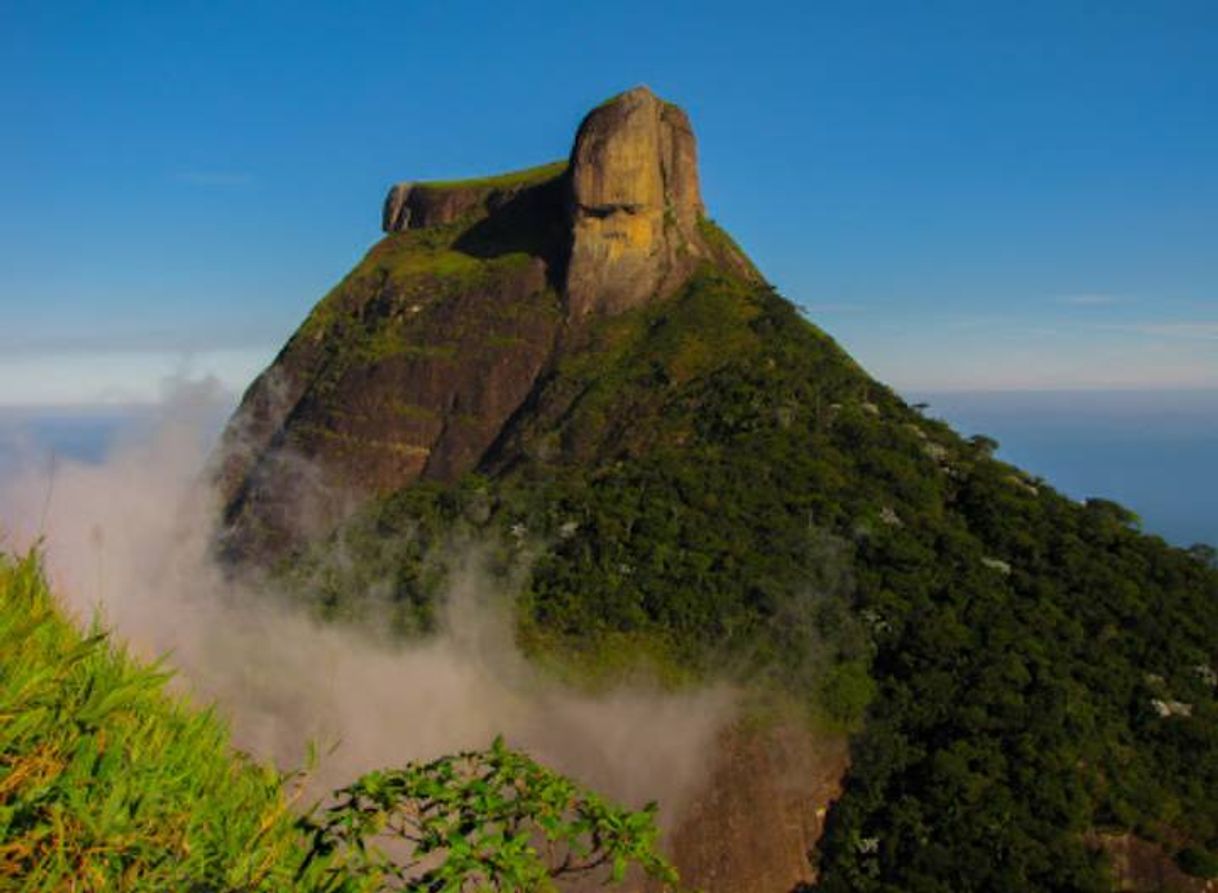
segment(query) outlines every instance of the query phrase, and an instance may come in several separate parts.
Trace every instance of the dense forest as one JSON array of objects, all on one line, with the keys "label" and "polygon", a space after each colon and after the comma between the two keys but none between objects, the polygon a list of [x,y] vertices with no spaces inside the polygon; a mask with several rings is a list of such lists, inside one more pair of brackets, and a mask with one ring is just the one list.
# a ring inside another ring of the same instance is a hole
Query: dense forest
[{"label": "dense forest", "polygon": [[539,658],[585,680],[613,676],[629,652],[676,685],[722,675],[803,703],[810,728],[850,733],[852,764],[843,795],[832,808],[820,855],[823,890],[1110,890],[1107,840],[1127,834],[1158,846],[1191,876],[1218,875],[1218,574],[1208,549],[1181,550],[1140,531],[1134,514],[1102,498],[1077,503],[993,456],[997,444],[985,437],[964,438],[871,379],[827,337],[767,286],[707,265],[676,297],[596,322],[547,374],[521,415],[474,472],[452,484],[422,482],[379,498],[326,541],[282,559],[279,570],[320,615],[338,619],[389,619],[404,636],[426,634],[434,625],[449,549],[457,541],[493,543],[503,577],[518,589],[519,639]]}]

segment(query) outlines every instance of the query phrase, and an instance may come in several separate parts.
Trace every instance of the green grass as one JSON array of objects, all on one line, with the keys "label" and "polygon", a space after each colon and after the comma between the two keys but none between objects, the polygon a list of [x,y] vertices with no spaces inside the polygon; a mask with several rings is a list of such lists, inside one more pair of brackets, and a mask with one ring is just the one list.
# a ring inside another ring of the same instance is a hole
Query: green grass
[{"label": "green grass", "polygon": [[0,889],[20,891],[209,891],[290,889],[305,853],[280,774],[233,752],[225,725],[211,710],[199,710],[164,691],[166,672],[134,660],[96,628],[84,636],[64,619],[51,597],[34,553],[19,560],[0,553]]},{"label": "green grass", "polygon": [[463,179],[421,181],[412,185],[432,189],[490,189],[515,187],[539,184],[555,178],[563,174],[568,166],[568,161],[563,159],[528,168],[496,175]]},{"label": "green grass", "polygon": [[763,278],[752,262],[728,232],[706,216],[699,216],[697,222],[699,233],[710,248],[716,261],[721,265],[730,267],[737,265],[751,278],[761,282]]}]

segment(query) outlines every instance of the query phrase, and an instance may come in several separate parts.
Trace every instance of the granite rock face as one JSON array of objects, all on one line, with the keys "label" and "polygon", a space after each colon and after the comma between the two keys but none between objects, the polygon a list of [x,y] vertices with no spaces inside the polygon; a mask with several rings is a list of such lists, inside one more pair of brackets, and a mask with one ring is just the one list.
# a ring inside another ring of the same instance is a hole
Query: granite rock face
[{"label": "granite rock face", "polygon": [[[813,739],[797,721],[754,730],[731,729],[722,736],[717,764],[707,785],[687,811],[669,842],[674,863],[678,867],[683,883],[705,893],[785,893],[812,889],[817,879],[816,848],[824,829],[824,818],[833,801],[840,796],[842,780],[849,764],[845,739]],[[659,893],[654,884],[647,893]]]},{"label": "granite rock face", "polygon": [[698,220],[705,213],[699,189],[696,142],[687,115],[676,106],[662,101],[645,87],[634,88],[591,111],[579,128],[570,161],[571,251],[564,288],[570,314],[574,319],[597,313],[615,313],[671,293],[687,278],[699,261],[711,255],[699,231]]},{"label": "granite rock face", "polygon": [[[475,467],[528,394],[552,354],[564,314],[556,284],[565,247],[561,227],[565,196],[561,166],[528,176],[510,189],[426,189],[408,228],[388,234],[312,312],[272,364],[251,386],[223,435],[217,471],[224,508],[223,549],[232,559],[262,561],[327,532],[371,496],[393,491],[419,479],[452,480]],[[466,194],[477,191],[480,201],[462,206]]]}]

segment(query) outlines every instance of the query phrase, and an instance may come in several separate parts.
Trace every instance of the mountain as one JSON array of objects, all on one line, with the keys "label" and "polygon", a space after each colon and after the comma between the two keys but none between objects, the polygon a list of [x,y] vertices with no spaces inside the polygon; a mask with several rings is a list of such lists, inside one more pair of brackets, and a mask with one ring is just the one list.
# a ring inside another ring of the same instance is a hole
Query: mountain
[{"label": "mountain", "polygon": [[686,883],[710,891],[1211,889],[1218,870],[1218,578],[1207,550],[1182,551],[1139,531],[1136,516],[1109,500],[1077,503],[993,455],[993,440],[961,437],[876,381],[767,283],[728,235],[707,217],[700,197],[694,136],[681,110],[639,87],[594,108],[579,128],[569,161],[482,180],[395,185],[383,206],[385,237],[311,313],[268,370],[251,387],[224,435],[217,471],[225,506],[220,546],[235,568],[270,567],[322,616],[426,635],[434,628],[452,542],[488,542],[505,586],[516,587],[517,640],[541,664],[590,686],[609,684],[642,664],[673,687],[726,678],[749,692],[741,721],[724,735],[717,770],[669,839]]}]

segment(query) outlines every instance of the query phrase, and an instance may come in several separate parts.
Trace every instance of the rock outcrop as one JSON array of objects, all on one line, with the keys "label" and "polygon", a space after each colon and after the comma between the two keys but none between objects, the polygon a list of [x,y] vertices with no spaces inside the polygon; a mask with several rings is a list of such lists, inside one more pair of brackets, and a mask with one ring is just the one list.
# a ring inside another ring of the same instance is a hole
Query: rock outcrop
[{"label": "rock outcrop", "polygon": [[[759,278],[748,260],[732,246],[713,246],[704,233],[705,208],[700,195],[696,141],[687,115],[678,107],[660,99],[642,85],[613,98],[590,112],[579,127],[566,169],[568,246],[563,291],[570,319],[620,312],[675,292],[701,261],[716,259],[753,278]],[[453,183],[400,183],[391,188],[384,202],[381,227],[387,233],[449,224],[481,214],[492,214],[515,199],[536,174],[561,174],[565,165],[557,163],[515,174]]]},{"label": "rock outcrop", "polygon": [[[922,418],[765,284],[729,237],[705,216],[689,119],[640,87],[595,108],[582,122],[567,162],[496,178],[395,186],[384,205],[385,237],[309,316],[267,372],[251,388],[225,436],[221,459],[227,554],[302,572],[286,584],[320,610],[424,631],[436,621],[445,537],[468,531],[493,544],[491,563],[521,580],[519,631],[526,653],[607,682],[639,661],[675,681],[724,675],[741,686],[741,726],[724,735],[704,788],[673,804],[665,844],[689,885],[713,893],[780,893],[875,884],[888,889],[1101,888],[1107,860],[1122,890],[1210,889],[1181,872],[1213,873],[1215,812],[1203,786],[1215,778],[1173,771],[1206,753],[1209,650],[1218,628],[1199,623],[1218,581],[1192,557],[1135,532],[1126,509],[1078,507],[1049,487],[1009,486],[1012,468],[990,461],[988,450]],[[1077,692],[1098,738],[1067,742],[1050,710]],[[862,728],[852,742],[818,740],[806,724],[810,707],[826,726]],[[1089,635],[1160,614],[1127,641]],[[1043,802],[1069,796],[1070,822],[1045,822]],[[1035,535],[1035,549],[993,517],[995,505]],[[1086,671],[1098,657],[1124,667],[1111,684]],[[961,786],[985,793],[940,807]],[[1105,770],[1128,762],[1133,788]],[[1076,819],[1105,823],[1084,839]],[[680,742],[660,717],[653,732]],[[844,786],[848,745],[858,757]],[[1151,668],[1149,688],[1127,685]],[[366,510],[344,529],[345,511]],[[773,709],[790,696],[792,714]],[[1045,629],[1045,611],[1063,622]]]},{"label": "rock outcrop", "polygon": [[[666,834],[663,849],[680,874],[683,889],[712,893],[798,893],[813,890],[818,877],[818,846],[828,810],[841,793],[842,782],[848,766],[847,742],[844,736],[814,737],[799,719],[789,718],[769,724],[730,727],[721,732],[710,774],[688,804],[678,814],[676,825]],[[601,875],[595,875],[561,884],[562,893],[597,893],[606,889]],[[620,888],[621,893],[661,893],[665,888],[658,882],[644,879],[637,874],[628,876]]]},{"label": "rock outcrop", "polygon": [[[419,480],[453,481],[471,470],[503,468],[523,441],[511,434],[531,412],[548,420],[557,403],[544,384],[594,336],[596,321],[672,295],[705,262],[737,277],[760,279],[746,257],[704,217],[693,132],[685,112],[640,87],[615,97],[585,116],[567,161],[495,177],[456,182],[400,183],[388,191],[381,219],[386,236],[311,313],[268,370],[253,383],[225,433],[218,470],[225,510],[222,544],[233,562],[265,563],[329,532],[370,497],[393,492]],[[783,892],[814,877],[808,854],[820,833],[820,817],[843,771],[844,749],[818,752],[791,727],[781,725],[765,733],[734,731],[724,736],[712,778],[671,838],[671,852],[689,880],[713,893]]]},{"label": "rock outcrop", "polygon": [[450,224],[477,214],[490,214],[508,204],[539,181],[558,177],[566,167],[565,161],[549,164],[501,176],[449,183],[440,182],[400,183],[391,187],[383,205],[382,230],[387,233]]},{"label": "rock outcrop", "polygon": [[817,879],[815,853],[829,806],[839,796],[848,761],[845,738],[813,740],[805,727],[790,722],[765,729],[735,729],[725,734],[720,743],[719,761],[705,789],[689,809],[670,840],[672,857],[686,886],[707,893],[784,893],[811,888]]},{"label": "rock outcrop", "polygon": [[688,117],[680,108],[660,100],[646,87],[635,88],[591,111],[579,128],[570,161],[571,205],[571,248],[565,291],[570,314],[577,319],[594,313],[616,313],[673,292],[687,277],[699,261],[712,255],[697,226],[705,210],[700,196],[696,143]]}]

